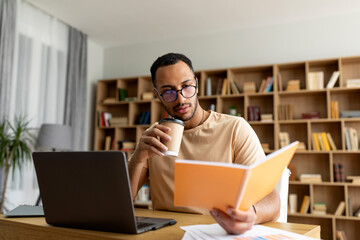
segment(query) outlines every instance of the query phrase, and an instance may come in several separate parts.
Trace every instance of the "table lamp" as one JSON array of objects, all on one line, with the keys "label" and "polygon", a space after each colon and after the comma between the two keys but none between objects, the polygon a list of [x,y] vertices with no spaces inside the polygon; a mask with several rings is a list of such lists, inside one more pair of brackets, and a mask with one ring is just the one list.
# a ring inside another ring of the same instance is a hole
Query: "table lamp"
[{"label": "table lamp", "polygon": [[[72,151],[72,134],[71,127],[67,125],[55,124],[42,124],[39,132],[35,147],[37,150],[46,151]],[[39,205],[41,199],[40,193],[35,205]]]}]

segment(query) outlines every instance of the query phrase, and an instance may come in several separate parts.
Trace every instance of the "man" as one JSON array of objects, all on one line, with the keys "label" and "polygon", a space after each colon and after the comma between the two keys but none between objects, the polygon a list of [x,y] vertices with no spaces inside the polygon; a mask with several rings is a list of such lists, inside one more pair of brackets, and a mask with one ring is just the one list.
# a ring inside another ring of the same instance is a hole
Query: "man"
[{"label": "man", "polygon": [[[195,76],[191,61],[185,56],[181,54],[170,53],[158,58],[151,67],[151,71],[155,94],[160,100],[166,111],[173,117],[185,121],[185,128],[179,153],[179,159],[200,160],[237,163],[247,165],[262,159],[264,155],[261,145],[255,133],[250,126],[243,118],[231,116],[210,111],[205,111],[200,105],[197,97],[198,91],[198,80]],[[176,211],[201,213],[206,214],[209,212],[203,209],[183,207],[177,207],[173,205],[173,176],[174,158],[166,156],[162,153],[167,151],[166,146],[160,142],[170,140],[168,127],[156,123],[143,133],[129,163],[129,170],[133,197],[135,198],[138,191],[148,178],[150,182],[151,196],[153,203],[154,209]],[[230,234],[240,234],[250,229],[254,224],[277,220],[280,210],[280,199],[278,194],[275,190],[247,211],[242,211],[228,207],[226,213],[214,208],[210,213],[215,220]]]}]

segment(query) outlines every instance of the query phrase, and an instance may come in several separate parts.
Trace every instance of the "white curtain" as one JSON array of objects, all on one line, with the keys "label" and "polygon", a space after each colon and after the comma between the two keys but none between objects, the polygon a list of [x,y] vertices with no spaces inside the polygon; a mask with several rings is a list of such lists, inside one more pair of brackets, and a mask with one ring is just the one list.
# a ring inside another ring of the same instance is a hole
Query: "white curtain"
[{"label": "white curtain", "polygon": [[[31,127],[38,128],[44,123],[56,123],[63,124],[64,114],[66,75],[66,69],[68,38],[68,26],[29,4],[21,0],[17,0],[17,29],[15,46],[14,67],[12,82],[10,116],[22,114],[27,116]],[[32,161],[28,165],[23,167],[20,172],[16,171],[10,176],[5,205],[5,209],[9,210],[20,204],[35,204],[39,192]]]}]

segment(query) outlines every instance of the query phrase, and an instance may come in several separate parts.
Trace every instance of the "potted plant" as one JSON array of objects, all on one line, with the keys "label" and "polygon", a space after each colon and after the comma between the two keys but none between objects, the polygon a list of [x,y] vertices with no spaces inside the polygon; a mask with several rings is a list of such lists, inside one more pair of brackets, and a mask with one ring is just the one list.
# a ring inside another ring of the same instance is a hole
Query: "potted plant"
[{"label": "potted plant", "polygon": [[0,165],[3,169],[4,173],[4,179],[0,201],[0,213],[2,213],[4,206],[6,189],[10,170],[12,168],[14,172],[17,168],[21,170],[21,166],[27,161],[30,161],[35,138],[32,134],[33,129],[28,126],[30,122],[25,117],[21,116],[17,116],[14,120],[14,124],[7,120],[3,120],[0,124]]}]

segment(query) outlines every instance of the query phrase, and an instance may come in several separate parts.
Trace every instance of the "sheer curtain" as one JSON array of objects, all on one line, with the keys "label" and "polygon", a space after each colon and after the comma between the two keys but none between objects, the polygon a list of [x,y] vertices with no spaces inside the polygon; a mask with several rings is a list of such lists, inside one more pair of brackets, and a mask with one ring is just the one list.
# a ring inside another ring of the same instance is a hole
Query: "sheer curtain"
[{"label": "sheer curtain", "polygon": [[[38,129],[42,123],[63,123],[64,115],[66,76],[67,49],[68,43],[68,26],[29,4],[21,0],[17,0],[17,30],[15,44],[14,66],[13,71],[11,95],[10,116],[21,114],[26,116],[30,121],[30,126]],[[8,189],[5,205],[5,209],[11,209],[20,204],[34,204],[39,193],[36,180],[36,175],[31,161],[29,164],[21,169],[21,172],[17,171],[10,178],[10,185]]]}]

